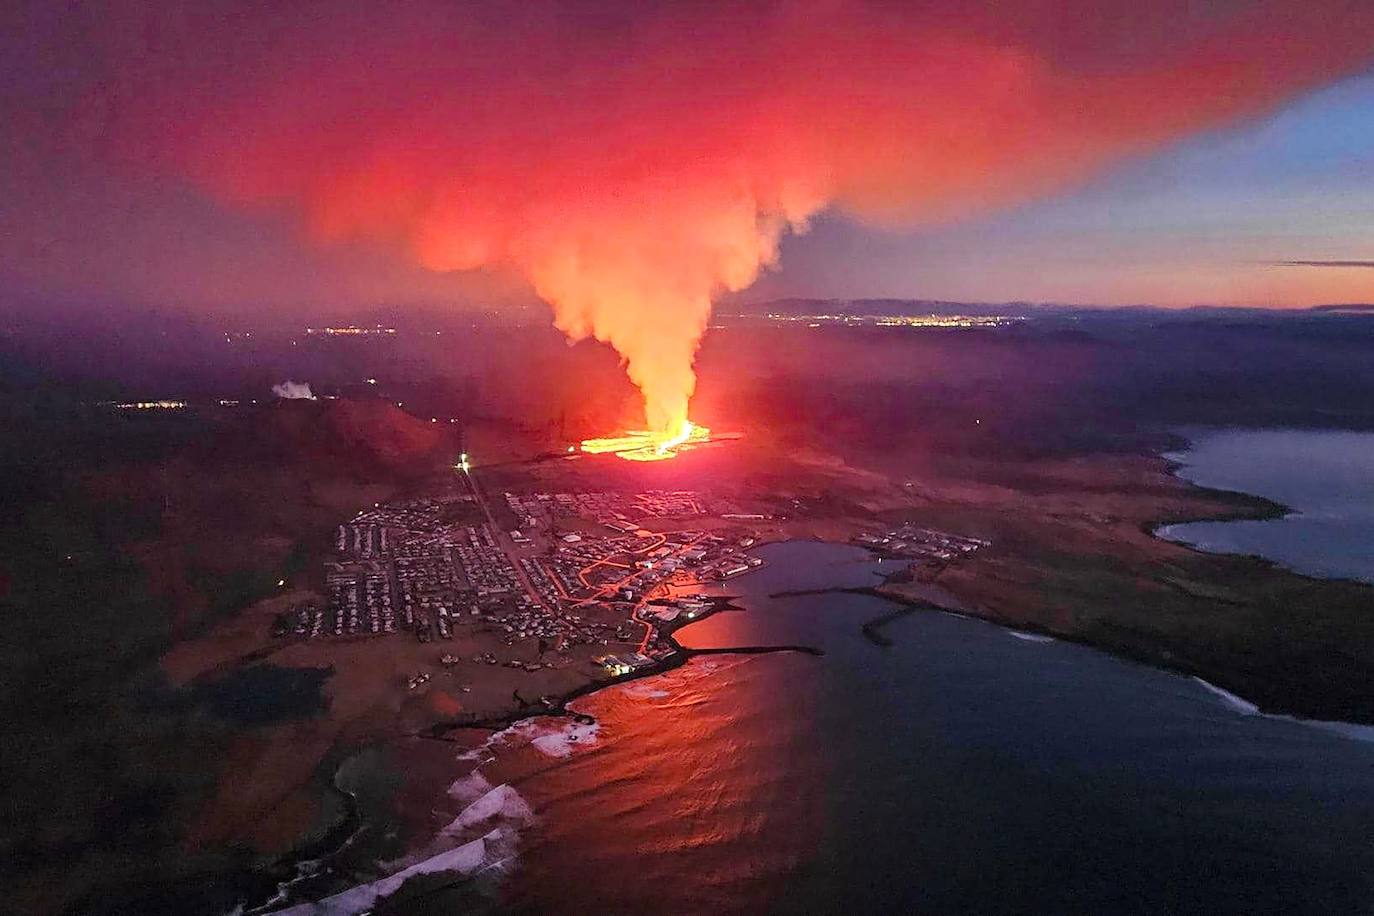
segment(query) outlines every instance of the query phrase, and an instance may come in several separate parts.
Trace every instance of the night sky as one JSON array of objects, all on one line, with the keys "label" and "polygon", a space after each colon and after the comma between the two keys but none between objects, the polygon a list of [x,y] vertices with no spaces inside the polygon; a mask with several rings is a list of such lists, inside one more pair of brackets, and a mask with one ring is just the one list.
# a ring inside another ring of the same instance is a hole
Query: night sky
[{"label": "night sky", "polygon": [[238,315],[295,306],[355,311],[387,303],[466,304],[549,299],[572,336],[625,337],[623,308],[689,314],[663,336],[693,336],[703,297],[871,296],[1106,303],[1302,305],[1374,299],[1371,168],[1374,157],[1374,6],[1358,0],[1094,0],[1031,0],[1021,3],[521,3],[279,4],[221,1],[209,3],[6,4],[0,56],[0,296],[22,308],[149,306]]}]

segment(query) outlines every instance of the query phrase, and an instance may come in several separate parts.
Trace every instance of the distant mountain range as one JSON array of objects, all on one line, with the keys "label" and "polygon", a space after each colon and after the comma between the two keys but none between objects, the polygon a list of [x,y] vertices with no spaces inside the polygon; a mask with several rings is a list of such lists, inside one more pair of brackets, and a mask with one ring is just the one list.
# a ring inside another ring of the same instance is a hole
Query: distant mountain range
[{"label": "distant mountain range", "polygon": [[1261,317],[1342,314],[1374,314],[1374,303],[1332,304],[1296,309],[1269,309],[1253,307],[1201,306],[1182,308],[1166,308],[1141,304],[1128,306],[1093,306],[1017,301],[1001,303],[973,303],[936,300],[881,298],[851,299],[830,299],[794,297],[754,303],[738,303],[719,306],[716,311],[717,317],[758,317],[771,314],[794,316],[816,315],[891,316],[935,315],[1045,317],[1086,314],[1125,317],[1147,314],[1155,318],[1173,316],[1195,318],[1202,316],[1234,317],[1251,315]]},{"label": "distant mountain range", "polygon": [[1374,304],[1342,304],[1325,305],[1312,307],[1309,311],[1321,313],[1365,313],[1374,314]]}]

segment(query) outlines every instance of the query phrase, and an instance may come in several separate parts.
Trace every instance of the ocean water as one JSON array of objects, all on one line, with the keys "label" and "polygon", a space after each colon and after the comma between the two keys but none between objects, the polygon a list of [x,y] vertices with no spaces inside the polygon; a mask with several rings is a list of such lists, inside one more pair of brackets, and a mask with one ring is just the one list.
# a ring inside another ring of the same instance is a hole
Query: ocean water
[{"label": "ocean water", "polygon": [[[871,581],[879,566],[854,547],[796,542],[763,548],[768,567],[729,584],[750,609],[717,615],[679,633],[684,644],[700,646],[802,643],[824,648],[824,655],[701,656],[679,670],[589,696],[577,705],[598,721],[573,742],[564,724],[547,724],[491,742],[477,789],[509,785],[531,812],[502,865],[495,908],[519,913],[1237,913],[1360,913],[1374,910],[1374,743],[1311,725],[1265,716],[1193,679],[1114,659],[1093,650],[934,612],[917,612],[889,623],[890,648],[864,639],[859,624],[894,609],[884,600],[850,593],[774,599],[774,592]],[[424,912],[465,912],[470,900],[428,896]]]},{"label": "ocean water", "polygon": [[1208,551],[1263,556],[1296,571],[1315,576],[1351,578],[1374,582],[1374,433],[1283,429],[1275,430],[1189,430],[1190,449],[1167,456],[1180,463],[1179,476],[1203,486],[1264,496],[1294,510],[1279,520],[1189,523],[1164,526],[1158,535]]}]

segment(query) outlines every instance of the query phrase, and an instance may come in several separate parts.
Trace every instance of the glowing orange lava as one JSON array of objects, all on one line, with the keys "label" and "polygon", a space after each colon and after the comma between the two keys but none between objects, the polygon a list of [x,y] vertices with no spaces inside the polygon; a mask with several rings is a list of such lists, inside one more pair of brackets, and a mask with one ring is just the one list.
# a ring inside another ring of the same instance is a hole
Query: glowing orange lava
[{"label": "glowing orange lava", "polygon": [[707,442],[710,438],[710,430],[684,419],[677,433],[645,431],[629,431],[620,436],[582,440],[580,448],[582,452],[590,454],[612,453],[623,459],[637,461],[656,461],[676,457],[679,448]]}]

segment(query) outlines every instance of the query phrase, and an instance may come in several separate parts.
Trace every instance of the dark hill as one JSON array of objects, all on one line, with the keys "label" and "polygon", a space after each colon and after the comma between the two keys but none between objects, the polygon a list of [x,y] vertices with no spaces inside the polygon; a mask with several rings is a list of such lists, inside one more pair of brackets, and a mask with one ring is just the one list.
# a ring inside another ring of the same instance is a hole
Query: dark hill
[{"label": "dark hill", "polygon": [[431,470],[439,460],[449,460],[450,428],[418,419],[385,400],[283,400],[257,407],[237,408],[197,457],[208,463],[242,463],[305,467],[318,466],[318,470],[362,477],[421,474]]}]

